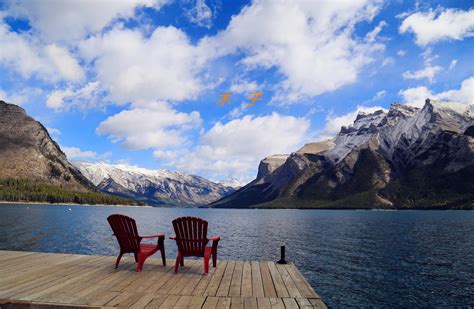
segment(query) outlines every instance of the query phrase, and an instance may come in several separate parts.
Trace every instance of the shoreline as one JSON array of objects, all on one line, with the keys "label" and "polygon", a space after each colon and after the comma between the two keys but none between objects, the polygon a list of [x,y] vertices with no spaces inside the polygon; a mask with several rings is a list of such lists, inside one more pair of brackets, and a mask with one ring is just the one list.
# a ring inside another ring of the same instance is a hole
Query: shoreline
[{"label": "shoreline", "polygon": [[0,206],[9,204],[16,205],[41,205],[62,206],[87,206],[85,207],[92,206],[98,206],[102,207],[106,206],[113,207],[121,207],[140,208],[153,208],[153,206],[147,206],[149,205],[143,206],[124,205],[118,204],[115,205],[111,204],[88,204],[66,203],[58,203],[36,202],[20,202],[0,201]]}]

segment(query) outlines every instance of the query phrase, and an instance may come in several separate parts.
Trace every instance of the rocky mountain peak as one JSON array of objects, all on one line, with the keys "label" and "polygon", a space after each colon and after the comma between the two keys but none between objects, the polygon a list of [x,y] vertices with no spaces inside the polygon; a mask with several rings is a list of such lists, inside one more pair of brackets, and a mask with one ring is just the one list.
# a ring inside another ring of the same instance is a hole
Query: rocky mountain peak
[{"label": "rocky mountain peak", "polygon": [[4,179],[8,178],[33,180],[42,183],[57,185],[69,189],[82,191],[95,190],[94,186],[86,179],[82,175],[76,168],[69,163],[65,155],[61,150],[57,143],[52,140],[46,128],[40,123],[27,115],[24,109],[15,105],[0,101],[0,178]]}]

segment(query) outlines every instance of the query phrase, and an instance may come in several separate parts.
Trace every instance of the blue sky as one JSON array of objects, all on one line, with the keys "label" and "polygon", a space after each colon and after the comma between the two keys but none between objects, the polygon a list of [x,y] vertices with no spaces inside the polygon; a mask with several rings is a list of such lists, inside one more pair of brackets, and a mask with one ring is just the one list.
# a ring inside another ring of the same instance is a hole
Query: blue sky
[{"label": "blue sky", "polygon": [[[425,97],[457,101],[473,106],[474,99],[474,6],[471,1],[319,1],[242,1],[196,0],[70,1],[46,0],[42,1],[0,1],[0,99],[20,105],[31,115],[42,122],[72,160],[130,164],[148,168],[170,169],[200,175],[217,181],[235,177],[244,182],[255,177],[259,161],[266,156],[295,151],[306,143],[332,138],[343,125],[349,125],[359,113],[389,108],[392,101],[422,107]],[[250,91],[263,91],[262,99],[249,108]],[[215,104],[225,92],[232,93],[231,104],[223,106]]]}]

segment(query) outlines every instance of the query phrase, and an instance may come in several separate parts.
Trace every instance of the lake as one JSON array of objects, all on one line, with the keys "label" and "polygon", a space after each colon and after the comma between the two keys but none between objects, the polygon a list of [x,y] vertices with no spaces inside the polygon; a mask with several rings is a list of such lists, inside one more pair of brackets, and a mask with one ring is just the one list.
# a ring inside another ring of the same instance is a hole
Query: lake
[{"label": "lake", "polygon": [[[171,220],[180,216],[196,216],[209,220],[209,235],[217,234],[221,236],[219,259],[261,260],[279,260],[279,246],[287,245],[287,259],[295,263],[327,304],[334,307],[361,306],[385,306],[410,307],[474,305],[474,211],[366,211],[344,210],[251,210],[117,207],[29,205],[0,205],[0,249],[97,255],[117,255],[118,247],[106,219],[109,214],[120,213],[135,217],[141,235],[147,235],[160,233],[173,234]],[[176,258],[176,245],[167,238],[165,245],[168,258]]]}]

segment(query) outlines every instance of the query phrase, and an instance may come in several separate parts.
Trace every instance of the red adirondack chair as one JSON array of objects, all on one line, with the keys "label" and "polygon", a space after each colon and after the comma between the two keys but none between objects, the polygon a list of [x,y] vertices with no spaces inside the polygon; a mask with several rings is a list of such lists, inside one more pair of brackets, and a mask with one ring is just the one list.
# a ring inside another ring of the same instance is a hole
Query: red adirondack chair
[{"label": "red adirondack chair", "polygon": [[[207,232],[208,222],[202,219],[194,217],[181,217],[172,221],[176,235],[170,236],[170,238],[176,241],[178,248],[178,253],[175,264],[175,273],[178,273],[179,265],[184,266],[184,257],[194,256],[204,258],[204,274],[208,274],[209,270],[209,260],[212,255],[213,267],[216,267],[217,259],[217,246],[220,239],[219,235],[207,238]],[[206,246],[209,240],[213,240],[212,247]]]},{"label": "red adirondack chair", "polygon": [[[141,272],[144,263],[147,258],[155,253],[159,250],[161,251],[163,265],[166,266],[164,242],[165,235],[161,234],[149,236],[139,236],[135,220],[127,216],[118,214],[112,214],[107,219],[116,237],[120,247],[120,252],[116,261],[115,268],[117,268],[120,262],[122,255],[126,253],[134,253],[135,261],[138,263],[137,268],[137,272]],[[152,244],[141,244],[142,239],[150,239],[152,238],[158,238],[158,241],[156,245]]]}]

